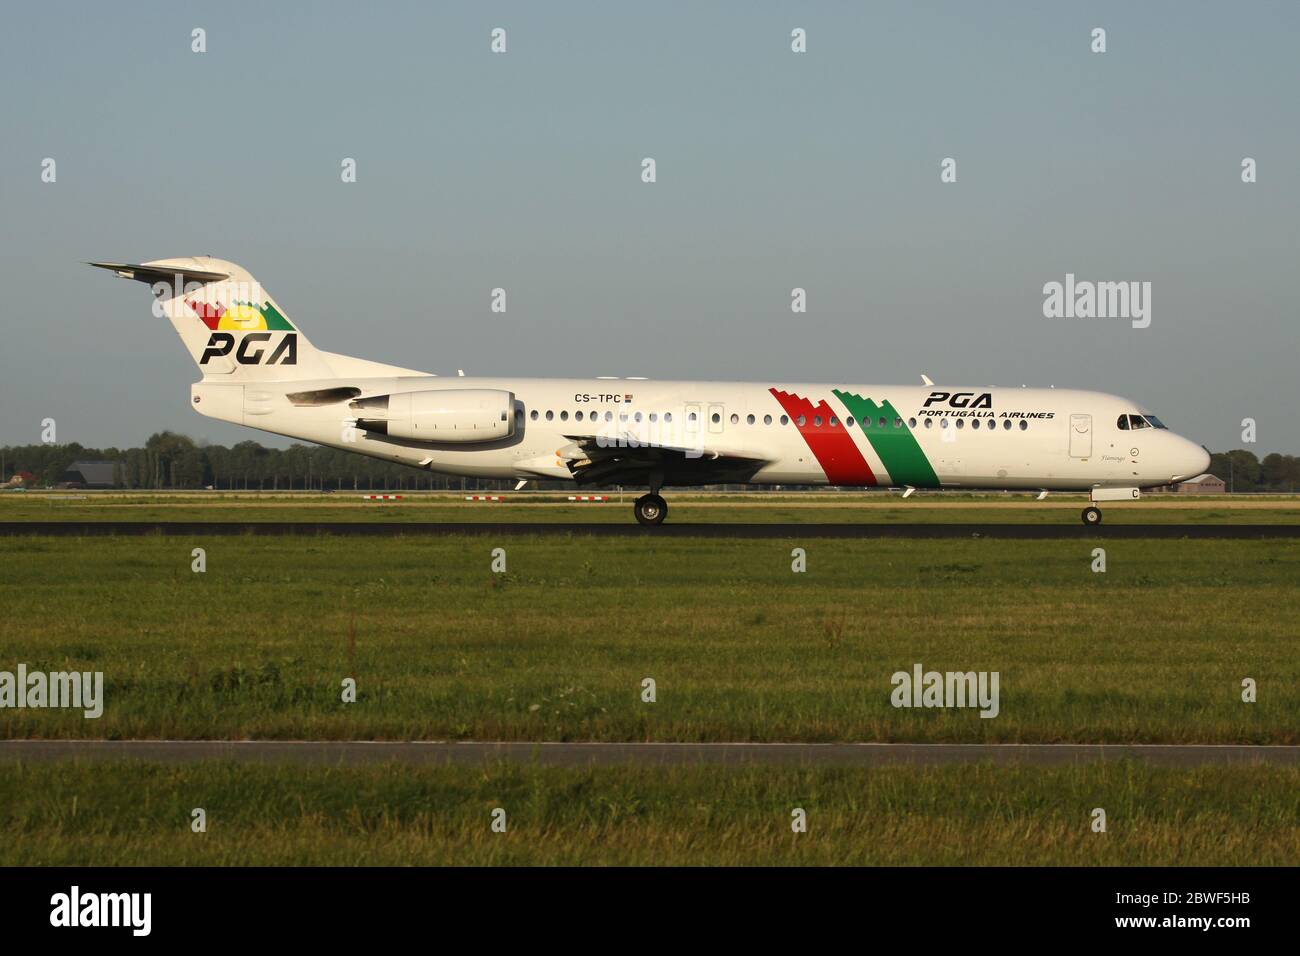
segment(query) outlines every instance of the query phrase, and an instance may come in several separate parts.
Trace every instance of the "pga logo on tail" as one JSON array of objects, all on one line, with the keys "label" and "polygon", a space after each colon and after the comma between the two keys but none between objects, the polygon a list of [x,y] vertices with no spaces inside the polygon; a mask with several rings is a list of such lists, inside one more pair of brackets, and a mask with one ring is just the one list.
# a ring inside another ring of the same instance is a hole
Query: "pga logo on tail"
[{"label": "pga logo on tail", "polygon": [[[247,333],[240,342],[234,357],[236,362],[246,365],[255,365],[262,364],[262,358],[267,350],[260,347],[250,352],[250,346],[266,342],[272,338],[272,334],[268,332]],[[226,332],[213,332],[198,364],[206,365],[211,358],[228,356],[235,346],[235,339],[233,334]],[[297,333],[287,333],[271,353],[265,365],[297,365]]]},{"label": "pga logo on tail", "polygon": [[[211,359],[226,356],[235,350],[234,361],[244,365],[260,365],[267,350],[260,345],[270,342],[275,332],[287,332],[271,352],[265,365],[297,365],[297,333],[271,300],[263,295],[259,287],[250,292],[236,292],[232,305],[228,307],[220,301],[209,303],[186,298],[187,305],[212,332],[199,362],[200,366],[206,365]],[[235,332],[243,332],[243,338],[235,349]]]}]

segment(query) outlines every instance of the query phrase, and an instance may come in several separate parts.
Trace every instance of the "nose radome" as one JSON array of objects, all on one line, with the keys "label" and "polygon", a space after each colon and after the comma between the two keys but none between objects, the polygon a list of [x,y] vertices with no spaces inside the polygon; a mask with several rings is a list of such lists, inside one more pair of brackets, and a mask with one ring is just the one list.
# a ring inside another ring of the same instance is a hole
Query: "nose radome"
[{"label": "nose radome", "polygon": [[1205,474],[1209,469],[1211,461],[1211,456],[1207,449],[1202,446],[1196,446],[1194,452],[1196,465],[1193,471],[1195,475]]},{"label": "nose radome", "polygon": [[1184,480],[1198,476],[1208,471],[1211,459],[1209,452],[1203,447],[1184,439],[1185,450],[1180,453],[1178,474],[1174,476],[1174,480]]}]

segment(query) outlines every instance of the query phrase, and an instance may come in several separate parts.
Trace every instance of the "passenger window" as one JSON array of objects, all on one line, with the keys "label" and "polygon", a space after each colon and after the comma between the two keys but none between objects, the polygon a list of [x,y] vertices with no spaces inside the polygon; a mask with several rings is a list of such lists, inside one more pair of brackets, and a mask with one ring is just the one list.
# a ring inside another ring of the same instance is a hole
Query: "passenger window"
[{"label": "passenger window", "polygon": [[780,416],[780,423],[783,427],[789,423],[789,418],[785,415]]},{"label": "passenger window", "polygon": [[569,417],[569,414],[567,410],[563,410],[560,414],[560,421],[567,421]]},{"label": "passenger window", "polygon": [[607,422],[611,422],[613,417],[612,411],[606,411],[605,413],[604,420]]},{"label": "passenger window", "polygon": [[924,421],[924,426],[928,429],[933,426],[933,418],[926,418]]},{"label": "passenger window", "polygon": [[717,413],[713,413],[711,417],[711,422],[715,424],[720,423],[720,415]]},{"label": "passenger window", "polygon": [[539,416],[538,411],[534,409],[530,413],[530,419],[534,421],[538,420]]},{"label": "passenger window", "polygon": [[814,416],[814,427],[822,427],[822,420],[821,416]]},{"label": "passenger window", "polygon": [[672,422],[672,417],[671,413],[664,413],[664,422]]},{"label": "passenger window", "polygon": [[960,429],[964,428],[964,419],[958,418],[956,421],[956,429]]},{"label": "passenger window", "polygon": [[545,414],[545,419],[548,421],[552,421],[554,417],[554,412],[551,410],[547,410]]},{"label": "passenger window", "polygon": [[657,413],[649,413],[649,421],[653,423],[657,421]]},{"label": "passenger window", "polygon": [[748,425],[755,425],[755,416],[752,414],[748,414],[746,421]]},{"label": "passenger window", "polygon": [[693,422],[697,421],[697,415],[694,411],[688,414],[688,421]]},{"label": "passenger window", "polygon": [[829,423],[830,427],[837,427],[839,423],[837,418],[834,416],[830,416]]},{"label": "passenger window", "polygon": [[1004,430],[1010,430],[1012,426],[1010,419],[1005,419],[1003,422],[1003,426]]},{"label": "passenger window", "polygon": [[634,420],[638,423],[642,421],[642,413],[638,411],[634,416]]},{"label": "passenger window", "polygon": [[911,417],[908,422],[910,428],[915,428],[917,425],[917,420],[915,417]]},{"label": "passenger window", "polygon": [[894,428],[898,429],[902,427],[903,423],[901,418],[896,417],[894,420]]},{"label": "passenger window", "polygon": [[582,421],[584,416],[583,412],[580,410],[575,413],[575,421]]},{"label": "passenger window", "polygon": [[879,420],[879,427],[883,428],[887,426],[887,418],[883,416]]},{"label": "passenger window", "polygon": [[766,425],[770,425],[772,422],[772,416],[769,414],[764,416],[763,423]]},{"label": "passenger window", "polygon": [[797,423],[800,428],[806,425],[806,416],[800,415],[797,419]]},{"label": "passenger window", "polygon": [[945,428],[945,429],[949,427],[949,421],[946,417],[940,421],[941,428]]},{"label": "passenger window", "polygon": [[730,417],[730,423],[735,425],[739,423],[739,416],[733,413]]},{"label": "passenger window", "polygon": [[849,428],[853,427],[854,423],[854,419],[851,415],[845,419],[845,425]]},{"label": "passenger window", "polygon": [[1027,429],[1028,425],[1027,421],[1022,419],[1019,423],[1019,428],[1023,431]]}]

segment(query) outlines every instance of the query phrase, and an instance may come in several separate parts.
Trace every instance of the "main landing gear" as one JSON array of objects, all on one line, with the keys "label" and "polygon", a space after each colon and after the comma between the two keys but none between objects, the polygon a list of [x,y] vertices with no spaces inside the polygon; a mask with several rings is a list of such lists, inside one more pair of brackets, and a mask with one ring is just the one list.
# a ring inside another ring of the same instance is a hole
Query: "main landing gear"
[{"label": "main landing gear", "polygon": [[637,521],[643,526],[656,526],[662,524],[667,515],[668,509],[666,501],[656,493],[649,493],[638,498],[634,505],[634,511]]},{"label": "main landing gear", "polygon": [[1082,520],[1085,525],[1090,526],[1100,525],[1102,518],[1102,513],[1100,509],[1095,506],[1089,506],[1082,511]]}]

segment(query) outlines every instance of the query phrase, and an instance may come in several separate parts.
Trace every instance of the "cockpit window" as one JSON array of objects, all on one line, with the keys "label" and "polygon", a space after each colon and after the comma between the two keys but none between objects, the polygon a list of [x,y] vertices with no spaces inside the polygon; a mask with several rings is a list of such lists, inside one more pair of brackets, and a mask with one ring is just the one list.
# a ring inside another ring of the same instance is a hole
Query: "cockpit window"
[{"label": "cockpit window", "polygon": [[1127,414],[1118,416],[1117,423],[1117,428],[1121,430],[1133,430],[1151,427],[1159,429],[1168,429],[1156,416],[1147,415]]}]

